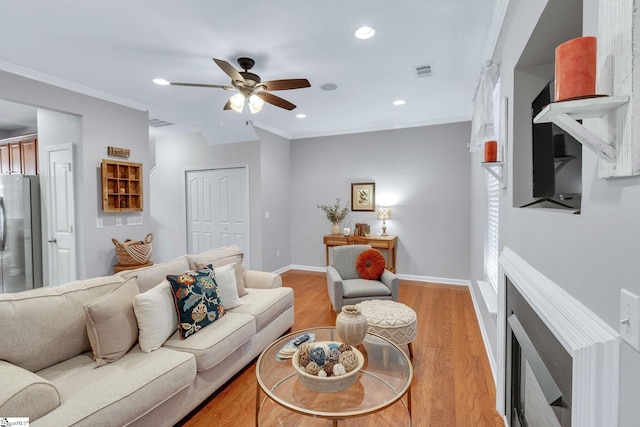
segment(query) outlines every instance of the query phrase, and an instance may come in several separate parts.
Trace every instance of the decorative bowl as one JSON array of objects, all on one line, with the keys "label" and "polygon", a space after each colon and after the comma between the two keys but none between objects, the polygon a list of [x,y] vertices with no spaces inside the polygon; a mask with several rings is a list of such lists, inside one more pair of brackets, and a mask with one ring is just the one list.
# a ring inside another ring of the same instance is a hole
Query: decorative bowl
[{"label": "decorative bowl", "polygon": [[[357,361],[356,367],[352,370],[342,375],[324,377],[310,374],[305,371],[304,367],[301,367],[299,362],[300,350],[297,350],[292,357],[292,364],[298,374],[299,381],[306,387],[317,392],[338,392],[347,389],[355,383],[364,364],[364,355],[356,348],[351,345],[351,349],[356,357]],[[343,343],[331,341],[319,341],[311,344],[311,347],[324,344],[337,344],[338,346]]]}]

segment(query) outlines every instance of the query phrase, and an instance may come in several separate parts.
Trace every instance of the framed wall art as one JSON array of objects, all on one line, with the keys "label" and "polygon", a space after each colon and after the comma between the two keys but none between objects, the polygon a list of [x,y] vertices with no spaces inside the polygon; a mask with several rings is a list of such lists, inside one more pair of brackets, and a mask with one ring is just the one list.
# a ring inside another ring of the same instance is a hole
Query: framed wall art
[{"label": "framed wall art", "polygon": [[375,183],[352,183],[351,204],[351,211],[375,211]]}]

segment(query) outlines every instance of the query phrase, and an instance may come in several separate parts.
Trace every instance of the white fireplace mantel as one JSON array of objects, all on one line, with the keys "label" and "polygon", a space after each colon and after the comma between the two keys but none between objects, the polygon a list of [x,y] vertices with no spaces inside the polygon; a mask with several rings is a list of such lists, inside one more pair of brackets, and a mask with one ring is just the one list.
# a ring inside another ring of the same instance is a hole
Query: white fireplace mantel
[{"label": "white fireplace mantel", "polygon": [[590,427],[613,426],[618,424],[619,377],[620,369],[620,338],[618,333],[586,307],[552,281],[521,258],[509,248],[505,246],[500,257],[500,279],[498,293],[498,349],[497,353],[498,375],[496,394],[498,411],[505,416],[506,340],[506,277],[510,280],[531,307],[572,357],[572,406],[571,411],[572,427]]}]

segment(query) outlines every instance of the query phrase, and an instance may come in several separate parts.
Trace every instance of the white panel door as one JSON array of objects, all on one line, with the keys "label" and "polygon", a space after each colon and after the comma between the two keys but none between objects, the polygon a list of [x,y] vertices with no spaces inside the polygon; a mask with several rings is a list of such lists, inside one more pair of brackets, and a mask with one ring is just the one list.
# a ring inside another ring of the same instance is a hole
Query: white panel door
[{"label": "white panel door", "polygon": [[72,144],[46,148],[48,165],[47,176],[47,207],[49,220],[48,225],[48,247],[49,285],[56,285],[76,280],[76,246],[74,228],[75,220],[74,199],[73,162],[73,149]]},{"label": "white panel door", "polygon": [[249,230],[248,217],[248,188],[246,168],[230,168],[224,169],[186,171],[187,207],[187,248],[189,253],[198,253],[214,248],[235,244],[242,248],[245,254],[245,263],[248,267]]}]

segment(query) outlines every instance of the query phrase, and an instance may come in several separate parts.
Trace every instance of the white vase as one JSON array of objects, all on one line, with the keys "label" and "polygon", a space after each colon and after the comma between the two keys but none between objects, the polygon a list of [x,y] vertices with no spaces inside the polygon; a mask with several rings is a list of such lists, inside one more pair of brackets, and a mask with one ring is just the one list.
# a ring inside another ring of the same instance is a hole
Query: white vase
[{"label": "white vase", "polygon": [[346,305],[342,307],[342,311],[338,315],[336,319],[336,330],[338,334],[344,342],[350,345],[355,346],[359,345],[364,339],[366,335],[368,327],[368,322],[366,317],[356,305]]},{"label": "white vase", "polygon": [[340,232],[340,228],[339,224],[332,224],[332,235],[337,235],[341,234]]}]

